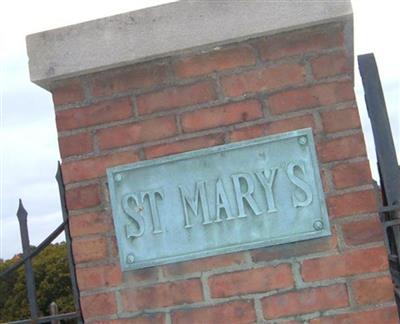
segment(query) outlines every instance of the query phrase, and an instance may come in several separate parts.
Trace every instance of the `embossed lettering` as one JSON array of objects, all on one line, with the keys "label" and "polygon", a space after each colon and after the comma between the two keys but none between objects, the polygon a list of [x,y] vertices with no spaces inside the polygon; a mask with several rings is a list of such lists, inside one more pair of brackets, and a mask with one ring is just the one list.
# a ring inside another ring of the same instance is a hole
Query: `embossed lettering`
[{"label": "embossed lettering", "polygon": [[184,227],[189,228],[193,226],[190,221],[189,213],[187,205],[189,206],[196,218],[198,214],[199,204],[199,200],[202,211],[203,219],[203,225],[212,223],[210,217],[208,201],[206,191],[206,181],[200,181],[196,183],[195,188],[194,199],[191,198],[187,190],[184,186],[179,186],[179,189],[183,206],[185,223]]},{"label": "embossed lettering", "polygon": [[224,186],[222,181],[219,177],[216,183],[216,218],[215,222],[220,222],[222,221],[221,216],[221,209],[225,210],[225,213],[227,217],[226,219],[229,220],[233,219],[231,207],[228,200]]},{"label": "embossed lettering", "polygon": [[164,193],[162,189],[156,189],[156,190],[141,192],[142,198],[142,203],[144,203],[144,200],[147,196],[149,200],[150,210],[153,228],[153,234],[162,233],[161,224],[160,220],[159,213],[156,201],[156,196],[158,195],[162,200],[164,197]]},{"label": "embossed lettering", "polygon": [[268,208],[267,211],[269,213],[277,212],[273,191],[273,187],[275,179],[277,174],[278,168],[271,168],[268,173],[267,168],[262,171],[258,171],[257,170],[256,175],[264,190]]},{"label": "embossed lettering", "polygon": [[304,180],[297,176],[295,170],[297,169],[301,171],[305,176],[305,168],[303,162],[289,162],[287,169],[287,173],[288,177],[293,184],[299,188],[302,194],[305,198],[302,200],[298,198],[298,194],[299,190],[292,193],[292,201],[294,207],[305,207],[311,204],[312,200],[312,193],[310,185],[305,182]]},{"label": "embossed lettering", "polygon": [[[238,173],[240,174],[235,174],[231,176],[233,181],[235,194],[238,207],[239,213],[238,217],[245,217],[247,216],[244,209],[244,201],[246,201],[253,211],[255,215],[260,215],[262,212],[258,206],[252,195],[255,189],[254,183],[251,175],[246,173]],[[241,181],[246,184],[246,191],[242,191]]]},{"label": "embossed lettering", "polygon": [[[130,193],[123,196],[122,201],[122,208],[124,212],[136,225],[125,225],[126,236],[129,240],[129,238],[134,238],[142,236],[144,232],[145,226],[144,220],[142,214],[143,210],[143,206],[139,202],[137,195]],[[132,206],[134,202],[135,206]]]}]

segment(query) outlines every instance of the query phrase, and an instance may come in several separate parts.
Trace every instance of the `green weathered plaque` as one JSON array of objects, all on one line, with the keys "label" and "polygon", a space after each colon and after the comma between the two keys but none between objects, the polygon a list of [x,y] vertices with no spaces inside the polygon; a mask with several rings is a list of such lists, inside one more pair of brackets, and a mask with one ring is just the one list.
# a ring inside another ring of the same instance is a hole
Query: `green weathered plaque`
[{"label": "green weathered plaque", "polygon": [[330,229],[311,128],[272,136],[175,155],[159,159],[110,168],[107,170],[112,209],[122,269],[128,270],[187,260],[225,253],[326,236],[330,234]]}]

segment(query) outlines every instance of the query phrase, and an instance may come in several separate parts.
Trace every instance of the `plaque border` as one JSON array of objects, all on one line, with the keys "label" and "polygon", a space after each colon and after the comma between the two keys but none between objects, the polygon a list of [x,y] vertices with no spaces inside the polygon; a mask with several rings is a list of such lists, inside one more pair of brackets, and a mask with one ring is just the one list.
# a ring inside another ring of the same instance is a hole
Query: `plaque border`
[{"label": "plaque border", "polygon": [[120,247],[120,238],[116,235],[120,261],[122,271],[126,271],[179,262],[196,260],[201,258],[237,252],[264,247],[270,247],[276,245],[297,242],[331,235],[330,223],[325,201],[325,196],[321,180],[319,164],[313,135],[311,127],[297,130],[281,133],[233,143],[225,144],[197,150],[167,156],[150,160],[136,162],[107,168],[106,172],[114,225],[116,233],[117,221],[114,212],[117,205],[115,194],[115,174],[145,167],[154,166],[175,161],[185,160],[209,155],[213,154],[272,142],[295,137],[306,137],[310,151],[310,158],[314,175],[318,201],[321,213],[320,218],[323,223],[323,229],[319,230],[311,230],[305,233],[264,240],[226,247],[215,248],[206,251],[192,252],[174,256],[164,257],[143,261],[136,261],[130,264],[123,262],[126,256],[122,255]]}]

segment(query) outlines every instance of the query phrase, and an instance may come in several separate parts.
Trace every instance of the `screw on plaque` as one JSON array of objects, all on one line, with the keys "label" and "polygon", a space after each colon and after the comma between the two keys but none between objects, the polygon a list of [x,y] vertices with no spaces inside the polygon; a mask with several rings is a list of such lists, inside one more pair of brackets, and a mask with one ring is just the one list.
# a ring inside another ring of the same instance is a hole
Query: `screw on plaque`
[{"label": "screw on plaque", "polygon": [[119,174],[116,174],[114,178],[116,182],[118,182],[122,181],[122,177],[123,178],[121,174],[117,173]]},{"label": "screw on plaque", "polygon": [[318,220],[314,222],[313,225],[314,229],[320,231],[318,230],[322,230],[324,226],[323,222],[320,220]]},{"label": "screw on plaque", "polygon": [[126,259],[126,263],[131,264],[133,264],[135,260],[135,259],[134,255],[131,253],[129,254],[128,254]]},{"label": "screw on plaque", "polygon": [[306,145],[308,141],[306,136],[302,136],[298,138],[298,143],[301,145]]}]

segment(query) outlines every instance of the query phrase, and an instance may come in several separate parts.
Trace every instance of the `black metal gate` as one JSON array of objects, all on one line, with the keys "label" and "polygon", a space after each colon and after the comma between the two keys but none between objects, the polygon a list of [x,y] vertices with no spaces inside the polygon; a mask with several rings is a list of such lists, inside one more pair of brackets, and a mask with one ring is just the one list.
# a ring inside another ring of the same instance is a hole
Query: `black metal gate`
[{"label": "black metal gate", "polygon": [[400,249],[400,168],[398,164],[394,143],[379,75],[375,59],[373,54],[358,55],[359,68],[362,79],[365,95],[365,99],[369,117],[371,121],[377,157],[381,191],[380,218],[383,224],[386,248],[388,253],[389,267],[394,287],[394,291],[399,317],[400,319],[400,259],[399,255]]},{"label": "black metal gate", "polygon": [[[78,323],[82,323],[82,319],[80,310],[79,293],[77,288],[75,270],[73,259],[68,221],[68,211],[66,207],[65,190],[60,163],[59,162],[56,177],[58,184],[62,211],[63,221],[43,242],[39,244],[37,248],[32,251],[29,244],[29,237],[27,225],[27,213],[20,199],[17,214],[19,222],[23,252],[23,256],[21,260],[8,268],[0,274],[0,280],[24,265],[25,269],[25,275],[29,307],[31,318],[29,319],[15,321],[9,323],[45,323],[70,319],[76,319]],[[69,267],[72,289],[74,300],[75,312],[51,315],[52,316],[39,317],[39,314],[36,297],[36,290],[33,270],[32,265],[32,259],[53,241],[62,231],[65,231]]]}]

